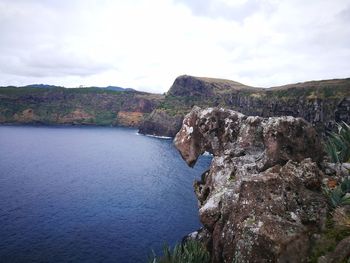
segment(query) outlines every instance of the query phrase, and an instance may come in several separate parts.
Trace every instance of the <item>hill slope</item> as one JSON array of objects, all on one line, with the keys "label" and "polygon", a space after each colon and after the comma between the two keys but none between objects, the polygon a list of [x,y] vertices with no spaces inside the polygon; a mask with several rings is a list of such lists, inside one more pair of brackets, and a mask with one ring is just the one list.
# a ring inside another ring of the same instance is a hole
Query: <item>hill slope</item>
[{"label": "hill slope", "polygon": [[162,95],[139,92],[131,90],[114,91],[107,88],[78,88],[70,89],[59,87],[53,87],[47,88],[26,86],[28,87],[4,87],[0,88],[0,123],[42,124],[65,124],[88,125],[119,125],[137,127],[146,115],[158,106],[163,97]]},{"label": "hill slope", "polygon": [[[158,107],[142,124],[140,128],[141,133],[157,135],[175,136],[181,125],[180,119],[195,105],[202,107],[208,107],[215,106],[229,108],[243,113],[247,115],[255,115],[263,117],[281,116],[288,115],[296,117],[302,117],[313,124],[319,132],[323,133],[325,130],[334,128],[335,122],[345,121],[350,123],[350,78],[333,80],[313,81],[269,88],[261,88],[251,87],[234,81],[188,76],[184,75],[177,78],[167,94],[164,100]],[[162,132],[167,129],[166,135]]]},{"label": "hill slope", "polygon": [[140,128],[140,133],[164,136],[174,136],[180,128],[185,114],[189,112],[194,105],[201,107],[210,107],[215,106],[229,108],[250,115],[265,117],[290,115],[296,117],[302,117],[313,124],[319,132],[324,133],[325,130],[333,129],[336,122],[344,121],[350,123],[350,79],[344,79],[313,81],[269,88],[266,89],[248,86],[234,81],[212,78],[195,77],[185,75],[177,77],[166,95],[153,94],[115,87],[97,88],[99,87],[69,89],[48,85],[32,85],[24,87],[0,87],[0,123],[53,124],[102,125],[120,125]]}]

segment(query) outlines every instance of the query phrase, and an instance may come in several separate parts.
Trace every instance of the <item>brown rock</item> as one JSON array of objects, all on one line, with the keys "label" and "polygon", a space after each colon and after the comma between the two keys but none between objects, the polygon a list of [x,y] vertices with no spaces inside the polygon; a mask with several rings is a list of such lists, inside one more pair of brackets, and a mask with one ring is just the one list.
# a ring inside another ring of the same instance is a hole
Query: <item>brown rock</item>
[{"label": "brown rock", "polygon": [[248,117],[235,111],[216,108],[201,109],[195,106],[185,118],[181,129],[174,139],[175,145],[188,165],[193,166],[199,155],[206,151],[214,155],[209,171],[204,174],[201,181],[195,183],[195,190],[200,204],[199,215],[202,223],[211,236],[211,242],[207,242],[214,262],[306,262],[309,250],[311,235],[319,231],[324,224],[328,205],[320,190],[322,174],[317,164],[323,157],[322,147],[314,128],[301,118],[285,117],[268,118]]}]

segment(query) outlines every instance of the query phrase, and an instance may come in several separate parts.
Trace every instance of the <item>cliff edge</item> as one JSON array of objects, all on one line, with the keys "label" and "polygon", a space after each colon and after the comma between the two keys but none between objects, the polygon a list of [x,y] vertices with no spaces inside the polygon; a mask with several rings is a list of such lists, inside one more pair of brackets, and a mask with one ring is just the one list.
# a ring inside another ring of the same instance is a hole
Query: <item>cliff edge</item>
[{"label": "cliff edge", "polygon": [[[182,119],[191,109],[195,105],[203,108],[212,107],[223,107],[237,111],[250,116],[270,117],[285,116],[302,117],[313,125],[320,134],[324,134],[326,131],[333,130],[336,122],[343,122],[350,123],[350,79],[341,79],[314,81],[305,82],[270,88],[261,88],[253,87],[229,80],[222,79],[198,77],[183,75],[176,79],[163,100],[157,107],[156,111],[162,111],[165,121],[169,123],[172,118]],[[140,125],[141,133],[162,135],[157,127],[163,125],[163,119],[158,115],[151,115]],[[169,126],[167,133],[168,136],[175,136],[181,127],[181,122],[173,122],[174,125]]]},{"label": "cliff edge", "polygon": [[194,184],[195,190],[199,203],[199,215],[204,228],[192,234],[192,238],[198,239],[205,243],[211,253],[213,262],[307,262],[314,237],[324,228],[328,209],[327,202],[321,191],[321,183],[324,175],[318,166],[324,155],[319,137],[312,125],[301,118],[287,117],[264,118],[260,117],[249,117],[236,111],[219,108],[202,109],[195,106],[185,117],[181,128],[174,140],[175,145],[189,166],[193,166],[200,155],[207,151],[213,154],[213,159],[209,170],[202,175],[202,179]]}]

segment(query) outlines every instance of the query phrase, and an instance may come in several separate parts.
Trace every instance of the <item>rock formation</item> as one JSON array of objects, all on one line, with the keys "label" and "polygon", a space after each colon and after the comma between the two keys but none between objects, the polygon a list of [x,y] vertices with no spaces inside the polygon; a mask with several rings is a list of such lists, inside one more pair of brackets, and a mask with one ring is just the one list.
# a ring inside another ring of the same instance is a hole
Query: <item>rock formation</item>
[{"label": "rock formation", "polygon": [[174,139],[175,146],[189,166],[193,166],[200,155],[207,151],[213,154],[213,159],[209,170],[202,175],[202,179],[194,184],[196,194],[199,201],[199,213],[204,229],[191,235],[205,243],[212,254],[212,262],[306,262],[310,251],[311,239],[324,227],[327,210],[327,203],[321,192],[322,173],[318,165],[324,154],[316,131],[310,124],[301,118],[287,117],[275,117],[271,118],[249,117],[235,111],[219,108],[201,109],[195,106],[190,113],[184,118],[182,127]]}]

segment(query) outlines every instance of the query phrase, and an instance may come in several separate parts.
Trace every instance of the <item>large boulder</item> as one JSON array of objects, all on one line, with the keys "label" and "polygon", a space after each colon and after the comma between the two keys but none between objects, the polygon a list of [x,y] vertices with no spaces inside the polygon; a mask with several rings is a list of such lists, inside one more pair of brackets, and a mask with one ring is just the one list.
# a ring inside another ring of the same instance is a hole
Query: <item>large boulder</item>
[{"label": "large boulder", "polygon": [[327,212],[327,203],[321,192],[322,173],[317,165],[323,157],[322,145],[315,130],[310,124],[301,118],[287,117],[264,118],[258,117],[248,117],[240,113],[230,110],[215,108],[201,109],[195,106],[190,113],[184,118],[182,127],[174,139],[175,146],[189,166],[193,166],[199,156],[206,151],[213,154],[213,159],[209,170],[202,175],[202,180],[194,184],[199,203],[200,218],[208,238],[204,242],[212,253],[213,262],[306,262],[310,249],[310,241],[315,233],[319,232],[324,225]]}]

